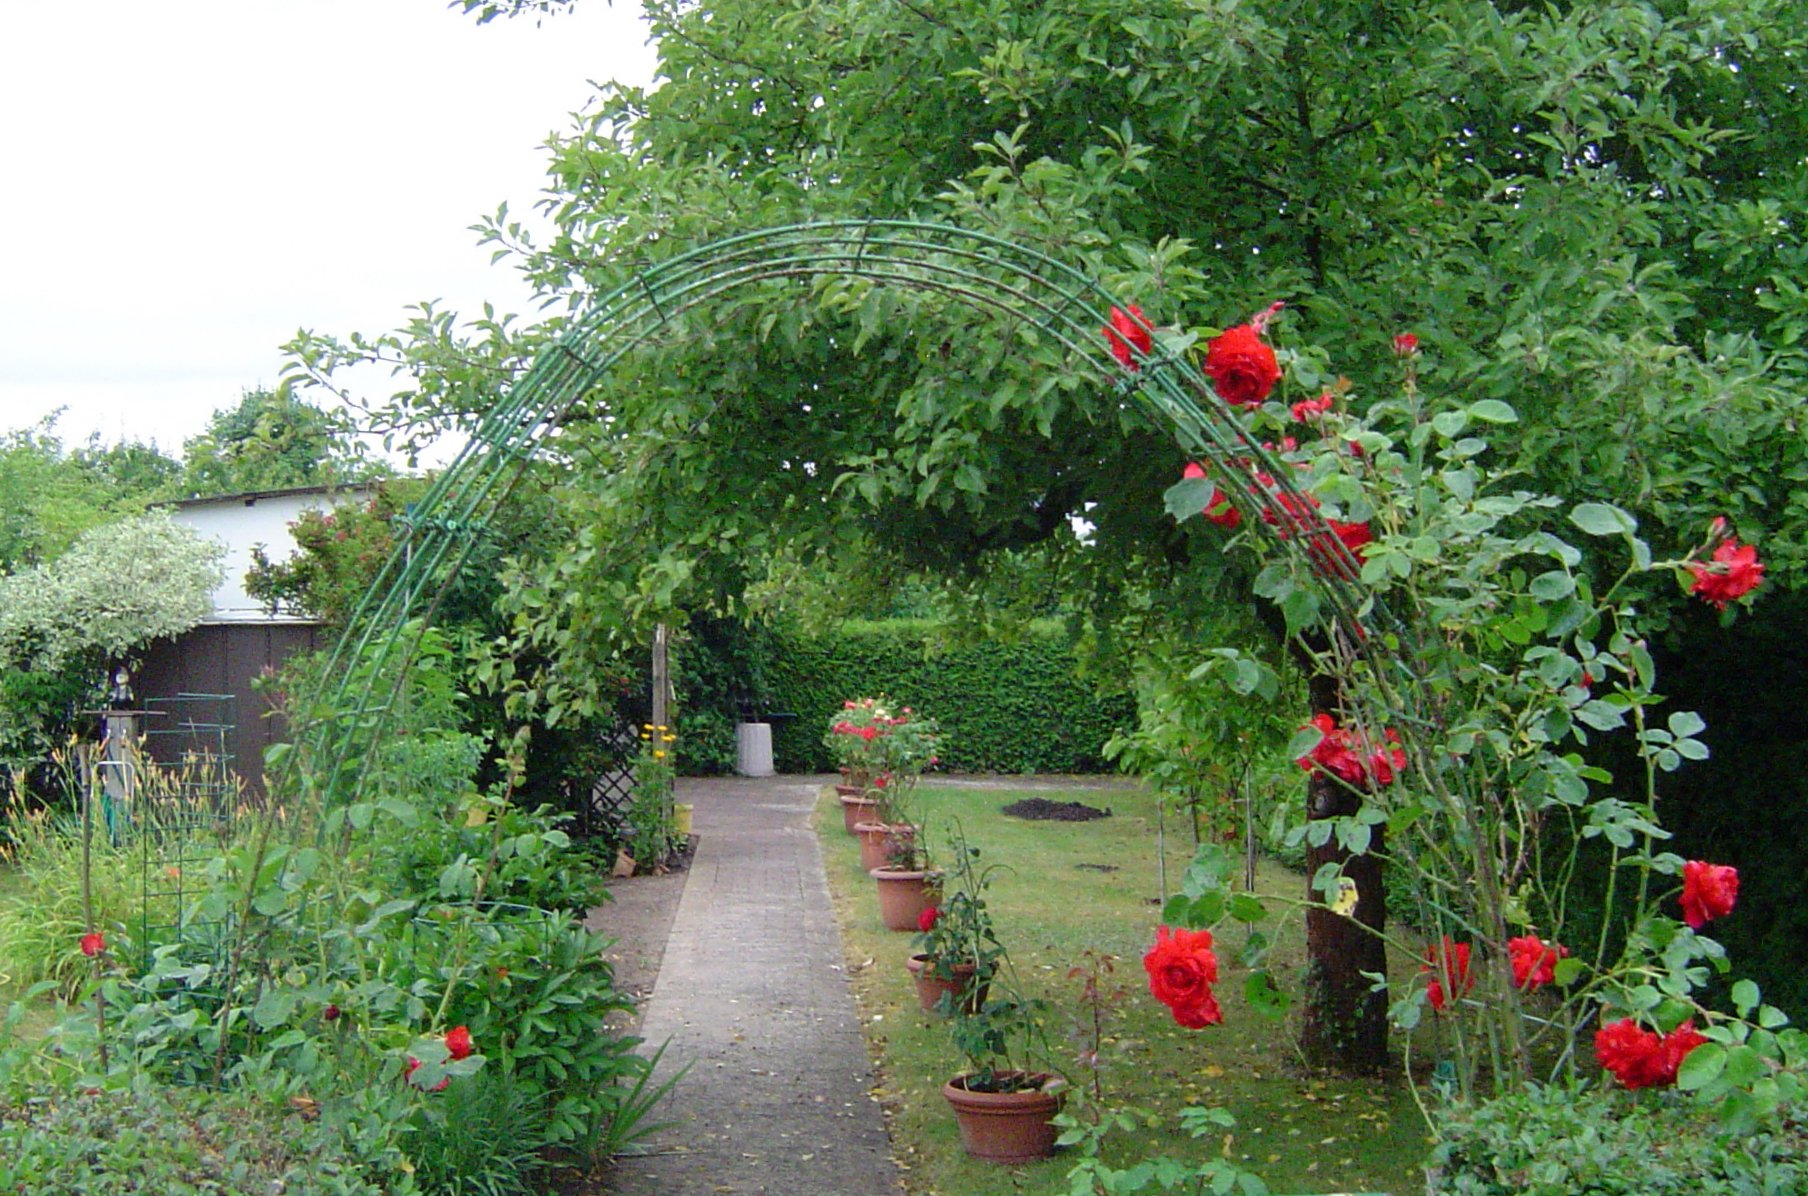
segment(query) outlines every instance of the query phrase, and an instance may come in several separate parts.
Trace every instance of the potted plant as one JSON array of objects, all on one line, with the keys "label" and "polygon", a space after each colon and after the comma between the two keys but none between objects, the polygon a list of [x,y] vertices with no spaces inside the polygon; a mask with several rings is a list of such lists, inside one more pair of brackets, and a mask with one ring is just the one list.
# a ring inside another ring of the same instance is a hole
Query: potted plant
[{"label": "potted plant", "polygon": [[1058,1131],[1053,1121],[1063,1104],[1065,1080],[1031,1063],[1031,1048],[1039,1040],[1038,1019],[1044,1013],[1045,1002],[1026,1000],[1014,992],[995,993],[975,1010],[953,1007],[950,1025],[953,1042],[966,1058],[967,1069],[946,1082],[941,1092],[954,1111],[965,1151],[976,1158],[1014,1166],[1052,1155]]},{"label": "potted plant", "polygon": [[926,910],[937,906],[941,876],[930,865],[926,846],[920,836],[913,834],[907,838],[901,836],[889,838],[890,852],[887,862],[868,871],[876,885],[882,921],[886,928],[895,931],[918,931]]},{"label": "potted plant", "polygon": [[978,868],[979,850],[970,846],[957,829],[953,847],[954,865],[939,904],[927,908],[919,918],[915,953],[906,961],[923,1009],[948,1015],[958,1008],[971,1014],[981,1009],[1004,950],[993,927],[983,894],[990,882],[990,871]]},{"label": "potted plant", "polygon": [[845,827],[850,834],[857,834],[859,824],[884,822],[881,797],[871,791],[884,788],[890,778],[883,776],[881,739],[889,732],[891,716],[890,708],[881,698],[847,699],[831,718],[822,742],[830,751],[842,780],[836,787],[843,809]]}]

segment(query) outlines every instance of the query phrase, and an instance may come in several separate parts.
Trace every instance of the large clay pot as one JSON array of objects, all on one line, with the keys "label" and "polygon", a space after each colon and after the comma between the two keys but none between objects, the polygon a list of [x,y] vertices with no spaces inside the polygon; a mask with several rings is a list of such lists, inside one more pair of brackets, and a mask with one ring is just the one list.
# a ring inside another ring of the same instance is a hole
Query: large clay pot
[{"label": "large clay pot", "polygon": [[[1051,1120],[1061,1108],[1062,1094],[1042,1090],[1052,1077],[1039,1073],[1030,1077],[1037,1086],[1019,1092],[975,1092],[965,1088],[970,1076],[959,1076],[945,1084],[942,1093],[954,1109],[964,1149],[972,1156],[997,1163],[1014,1165],[1050,1157],[1058,1133]],[[1007,1077],[1022,1073],[999,1073]]]},{"label": "large clay pot", "polygon": [[863,823],[875,823],[883,820],[882,804],[877,800],[857,795],[852,796],[843,794],[840,799],[844,815],[844,826],[850,835],[857,834],[857,826]]},{"label": "large clay pot", "polygon": [[924,910],[935,904],[935,894],[939,876],[922,870],[909,870],[882,867],[869,870],[869,874],[876,882],[882,920],[887,929],[898,931],[917,931],[920,916]]},{"label": "large clay pot", "polygon": [[946,979],[936,975],[927,955],[915,954],[906,961],[906,967],[912,977],[922,1010],[936,1012],[944,995],[951,995],[950,1009],[960,1006],[968,1013],[975,1013],[984,1005],[990,982],[975,982],[976,965],[969,963],[953,965],[954,978]]},{"label": "large clay pot", "polygon": [[914,841],[916,828],[909,824],[889,824],[881,822],[859,823],[855,829],[860,842],[862,868],[869,871],[890,865],[893,861],[895,851],[901,847],[907,850]]}]

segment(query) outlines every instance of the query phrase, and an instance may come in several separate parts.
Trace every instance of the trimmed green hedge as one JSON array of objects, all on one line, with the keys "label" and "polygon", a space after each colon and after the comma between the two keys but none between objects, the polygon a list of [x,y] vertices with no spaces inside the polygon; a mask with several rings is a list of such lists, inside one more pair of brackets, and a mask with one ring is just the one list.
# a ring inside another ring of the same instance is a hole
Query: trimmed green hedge
[{"label": "trimmed green hedge", "polygon": [[937,720],[945,735],[940,768],[957,772],[1056,773],[1109,771],[1101,747],[1119,728],[1135,726],[1135,701],[1128,692],[1099,692],[1080,678],[1068,639],[1056,628],[1041,630],[1013,643],[984,643],[933,654],[935,625],[914,619],[876,623],[849,623],[831,635],[807,636],[782,633],[773,637],[764,670],[769,710],[795,712],[797,717],[773,725],[776,768],[785,772],[821,772],[833,769],[821,739],[832,715],[846,699],[881,694]]}]

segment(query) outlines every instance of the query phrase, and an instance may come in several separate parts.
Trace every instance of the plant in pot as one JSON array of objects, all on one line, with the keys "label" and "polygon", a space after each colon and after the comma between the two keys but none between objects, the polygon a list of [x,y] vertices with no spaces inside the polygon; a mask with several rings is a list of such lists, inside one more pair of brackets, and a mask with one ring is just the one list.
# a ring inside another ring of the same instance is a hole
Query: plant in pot
[{"label": "plant in pot", "polygon": [[952,867],[945,877],[940,904],[931,906],[920,915],[914,953],[907,962],[923,1009],[949,1015],[957,1009],[972,1013],[982,1009],[993,977],[1004,954],[989,915],[983,894],[990,882],[990,870],[979,867],[979,849],[970,846],[958,829],[954,834]]},{"label": "plant in pot", "polygon": [[883,739],[888,736],[892,716],[889,705],[881,698],[848,699],[831,717],[823,738],[842,780],[836,787],[842,804],[846,829],[856,835],[859,824],[884,822],[881,794],[872,791],[883,790],[890,779],[883,775]]},{"label": "plant in pot", "polygon": [[947,1081],[941,1092],[954,1110],[965,1152],[983,1160],[1015,1165],[1050,1156],[1059,1132],[1053,1120],[1061,1110],[1066,1080],[1031,1062],[1041,1041],[1039,1023],[1046,1010],[1046,1002],[1025,999],[1015,991],[1000,992],[995,974],[992,994],[975,1010],[951,1009],[950,1036],[966,1060],[966,1070]]},{"label": "plant in pot", "polygon": [[880,833],[885,857],[883,862],[867,871],[876,884],[882,922],[888,929],[896,931],[918,931],[925,911],[938,905],[942,875],[932,867],[927,841],[913,824],[902,823],[867,828]]}]

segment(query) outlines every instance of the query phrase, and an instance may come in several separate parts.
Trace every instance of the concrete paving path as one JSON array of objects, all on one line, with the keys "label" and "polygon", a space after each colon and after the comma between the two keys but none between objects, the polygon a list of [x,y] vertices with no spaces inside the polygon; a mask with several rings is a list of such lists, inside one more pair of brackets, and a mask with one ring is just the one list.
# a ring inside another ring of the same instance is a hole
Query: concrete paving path
[{"label": "concrete paving path", "polygon": [[676,1125],[651,1139],[647,1156],[622,1160],[608,1189],[623,1196],[713,1196],[717,1194],[884,1196],[901,1190],[879,1104],[870,1095],[875,1079],[845,972],[819,845],[807,822],[825,778],[788,777],[680,779],[677,800],[692,802],[698,843],[640,1032],[651,1046],[670,1040],[666,1061],[692,1061],[691,1070],[659,1111]]}]

